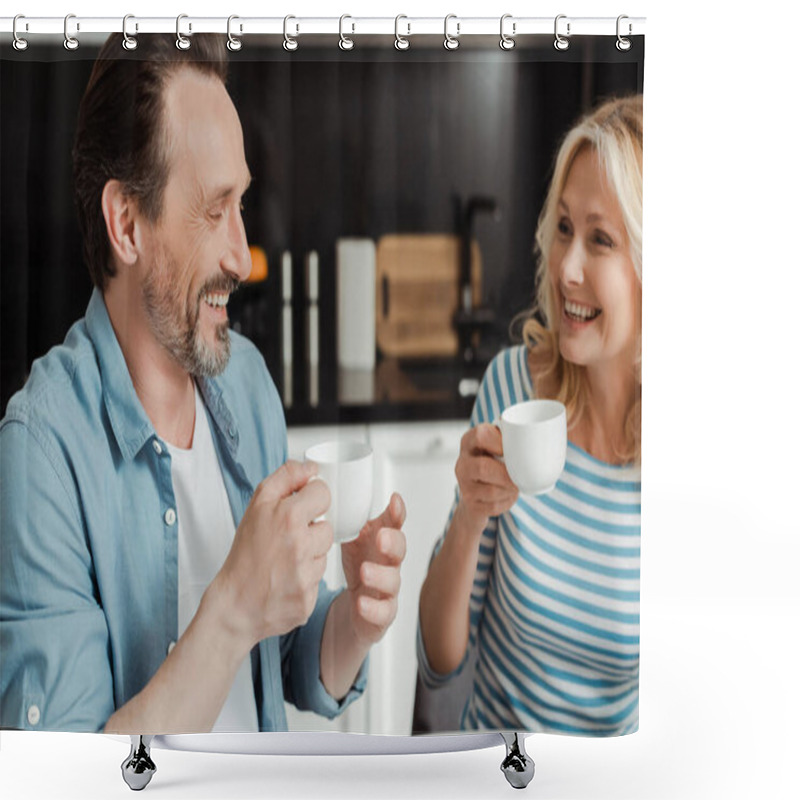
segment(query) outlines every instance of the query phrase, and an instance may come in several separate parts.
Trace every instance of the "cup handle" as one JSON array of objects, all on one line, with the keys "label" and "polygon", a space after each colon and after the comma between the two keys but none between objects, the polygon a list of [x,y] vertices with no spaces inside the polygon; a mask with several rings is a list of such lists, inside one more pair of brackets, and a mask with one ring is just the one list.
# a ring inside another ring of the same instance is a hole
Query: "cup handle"
[{"label": "cup handle", "polygon": [[[502,432],[501,419],[500,417],[496,417],[492,423],[500,431],[502,437]],[[500,456],[493,456],[498,461],[504,464],[504,458],[501,454]]]}]

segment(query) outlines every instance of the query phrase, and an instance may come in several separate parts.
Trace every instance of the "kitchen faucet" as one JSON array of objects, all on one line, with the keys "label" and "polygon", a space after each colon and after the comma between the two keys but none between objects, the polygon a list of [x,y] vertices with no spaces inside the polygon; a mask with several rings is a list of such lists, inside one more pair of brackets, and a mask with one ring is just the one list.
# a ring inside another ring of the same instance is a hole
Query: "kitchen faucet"
[{"label": "kitchen faucet", "polygon": [[460,358],[465,362],[470,363],[476,359],[476,335],[480,330],[493,326],[495,315],[491,308],[475,306],[472,284],[472,234],[475,215],[479,213],[492,213],[495,220],[500,220],[500,212],[495,198],[489,196],[473,195],[468,198],[465,206],[460,197],[455,196],[456,220],[460,243],[459,297],[460,305],[454,316],[454,323],[458,336]]}]

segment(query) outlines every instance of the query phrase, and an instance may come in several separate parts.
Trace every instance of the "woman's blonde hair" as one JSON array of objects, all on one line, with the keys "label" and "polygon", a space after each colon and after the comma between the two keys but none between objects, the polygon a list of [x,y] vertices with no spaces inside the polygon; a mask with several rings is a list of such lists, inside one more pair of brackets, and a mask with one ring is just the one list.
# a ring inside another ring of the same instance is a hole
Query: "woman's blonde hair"
[{"label": "woman's blonde hair", "polygon": [[[641,94],[605,102],[578,122],[565,136],[556,158],[553,175],[536,230],[537,284],[536,304],[523,325],[523,338],[529,349],[529,359],[537,392],[565,403],[570,426],[577,424],[585,411],[588,390],[585,369],[564,359],[560,354],[557,329],[558,309],[550,284],[547,267],[559,217],[558,206],[570,168],[581,149],[587,146],[593,148],[620,205],[629,241],[631,258],[640,284],[642,279],[642,198],[643,108]],[[616,455],[622,462],[639,462],[641,450],[641,337],[636,361],[637,393],[634,404],[626,413],[623,444]],[[544,321],[544,326],[533,315],[538,311]]]}]

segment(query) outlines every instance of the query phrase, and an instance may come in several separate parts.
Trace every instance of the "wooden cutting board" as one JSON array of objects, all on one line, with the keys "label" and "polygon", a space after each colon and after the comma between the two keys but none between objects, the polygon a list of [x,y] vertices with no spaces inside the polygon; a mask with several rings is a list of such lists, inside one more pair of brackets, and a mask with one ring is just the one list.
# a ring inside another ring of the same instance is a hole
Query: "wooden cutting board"
[{"label": "wooden cutting board", "polygon": [[[458,350],[457,334],[453,324],[453,316],[460,305],[459,274],[459,237],[447,234],[389,234],[378,240],[376,251],[376,338],[378,347],[385,356],[406,358],[454,356]],[[479,306],[482,268],[479,244],[472,240],[472,276],[473,304]]]}]

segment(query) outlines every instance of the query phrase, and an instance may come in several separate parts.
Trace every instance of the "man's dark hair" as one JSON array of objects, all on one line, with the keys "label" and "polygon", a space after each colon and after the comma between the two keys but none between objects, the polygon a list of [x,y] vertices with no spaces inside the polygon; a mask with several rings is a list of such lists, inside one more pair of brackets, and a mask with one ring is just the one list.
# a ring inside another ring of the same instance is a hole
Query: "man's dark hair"
[{"label": "man's dark hair", "polygon": [[151,221],[157,221],[161,213],[164,190],[169,176],[168,152],[164,132],[164,90],[171,76],[182,69],[190,68],[208,76],[216,76],[225,84],[228,64],[224,36],[217,34],[194,34],[187,50],[177,49],[174,35],[158,34],[142,34],[137,37],[138,45],[134,52],[122,48],[122,34],[112,34],[104,44],[96,61],[80,105],[73,151],[73,178],[79,225],[83,236],[84,254],[94,285],[102,290],[115,274],[101,204],[102,193],[107,180],[120,180],[126,193],[135,198],[143,214]]}]

